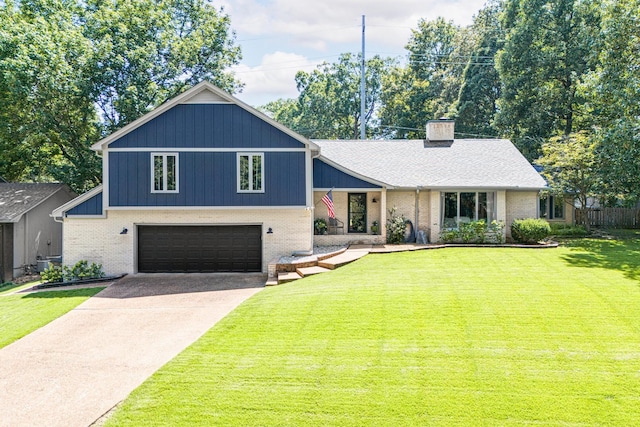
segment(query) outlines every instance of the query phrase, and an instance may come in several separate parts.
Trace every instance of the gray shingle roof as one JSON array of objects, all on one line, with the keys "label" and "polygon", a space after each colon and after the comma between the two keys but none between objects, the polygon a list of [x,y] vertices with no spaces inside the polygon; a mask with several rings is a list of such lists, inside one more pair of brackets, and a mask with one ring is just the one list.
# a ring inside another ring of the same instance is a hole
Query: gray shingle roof
[{"label": "gray shingle roof", "polygon": [[546,183],[540,175],[509,140],[499,139],[457,139],[451,143],[426,143],[422,140],[387,140],[383,141],[341,140],[314,140],[321,148],[321,157],[335,163],[356,173],[398,188],[464,188],[475,189],[479,188],[496,189],[540,189],[546,187]]},{"label": "gray shingle roof", "polygon": [[13,222],[19,221],[23,214],[29,211],[48,198],[64,187],[64,184],[48,183],[0,183],[0,223]]}]

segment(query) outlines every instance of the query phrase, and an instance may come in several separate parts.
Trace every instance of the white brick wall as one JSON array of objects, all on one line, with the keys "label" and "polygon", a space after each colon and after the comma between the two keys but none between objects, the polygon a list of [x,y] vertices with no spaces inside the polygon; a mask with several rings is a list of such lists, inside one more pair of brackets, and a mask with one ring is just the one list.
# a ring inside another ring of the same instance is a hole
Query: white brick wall
[{"label": "white brick wall", "polygon": [[[263,262],[262,271],[266,274],[268,263],[273,259],[299,251],[311,251],[313,238],[311,210],[301,209],[267,209],[261,210],[246,209],[242,210],[125,210],[108,211],[107,219],[92,219],[66,218],[63,227],[63,261],[65,265],[72,265],[81,259],[102,264],[106,274],[136,273],[137,225],[177,225],[182,224],[205,225],[219,225],[250,224],[263,226]],[[123,227],[129,230],[128,234],[120,235]],[[273,230],[273,234],[265,234],[270,226]]]},{"label": "white brick wall", "polygon": [[416,191],[397,191],[389,190],[387,193],[387,211],[396,206],[396,215],[404,215],[405,218],[411,221],[417,230],[423,230],[428,236],[428,231],[432,228],[430,208],[431,204],[430,200],[431,192],[426,190],[421,190],[418,194],[418,218],[416,218],[415,199],[416,201]]},{"label": "white brick wall", "polygon": [[539,199],[538,192],[514,191],[506,191],[506,223],[507,235],[510,236],[510,228],[514,219],[537,218],[538,212],[538,207]]}]

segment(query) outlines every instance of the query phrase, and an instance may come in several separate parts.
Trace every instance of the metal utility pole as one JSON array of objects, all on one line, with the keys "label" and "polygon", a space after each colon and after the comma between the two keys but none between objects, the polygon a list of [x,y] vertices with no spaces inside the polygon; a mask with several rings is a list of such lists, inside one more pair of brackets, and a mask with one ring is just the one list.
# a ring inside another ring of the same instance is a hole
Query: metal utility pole
[{"label": "metal utility pole", "polygon": [[365,74],[365,15],[362,15],[362,43],[361,66],[361,110],[360,114],[361,128],[361,132],[360,139],[363,140],[366,138],[365,120],[366,95]]}]

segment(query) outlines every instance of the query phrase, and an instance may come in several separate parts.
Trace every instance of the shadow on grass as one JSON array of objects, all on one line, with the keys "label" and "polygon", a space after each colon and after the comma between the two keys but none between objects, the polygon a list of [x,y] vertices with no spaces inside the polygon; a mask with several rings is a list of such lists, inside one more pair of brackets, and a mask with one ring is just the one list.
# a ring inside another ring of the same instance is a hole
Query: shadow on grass
[{"label": "shadow on grass", "polygon": [[92,288],[87,288],[64,290],[49,291],[35,292],[29,293],[24,295],[23,298],[56,298],[79,297],[89,297],[93,296],[104,289],[104,287],[90,287]]},{"label": "shadow on grass", "polygon": [[613,240],[599,239],[587,239],[570,240],[563,245],[573,250],[562,258],[571,265],[576,267],[599,268],[603,268],[620,271],[627,277],[634,280],[640,280],[640,240],[636,239],[617,239]]}]

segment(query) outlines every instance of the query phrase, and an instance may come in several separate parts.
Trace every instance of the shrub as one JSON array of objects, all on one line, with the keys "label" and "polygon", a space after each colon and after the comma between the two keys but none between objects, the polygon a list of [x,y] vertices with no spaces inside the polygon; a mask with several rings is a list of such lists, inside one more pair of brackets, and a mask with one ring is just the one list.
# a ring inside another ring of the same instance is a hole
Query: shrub
[{"label": "shrub", "polygon": [[492,243],[503,244],[505,239],[504,233],[505,223],[502,221],[493,220],[487,227],[492,239]]},{"label": "shrub", "polygon": [[492,243],[499,244],[504,243],[504,238],[503,233],[504,227],[504,223],[500,221],[493,221],[488,226],[484,220],[482,220],[464,223],[460,223],[458,229],[445,229],[440,234],[440,239],[445,243],[481,243]]},{"label": "shrub", "polygon": [[323,218],[316,218],[314,221],[314,233],[317,235],[321,235],[326,234],[328,228],[326,220]]},{"label": "shrub", "polygon": [[41,279],[46,282],[51,283],[63,282],[63,271],[62,267],[54,265],[50,265],[48,268],[41,272]]},{"label": "shrub", "polygon": [[541,241],[550,235],[551,231],[549,223],[543,219],[526,218],[528,219],[518,219],[514,220],[511,226],[511,234],[514,240],[517,242],[528,244],[534,244]]},{"label": "shrub", "polygon": [[396,215],[396,207],[389,210],[389,218],[387,221],[387,242],[393,244],[397,244],[404,243],[405,238],[406,222],[406,218],[402,215]]},{"label": "shrub", "polygon": [[577,225],[575,226],[567,224],[550,224],[551,230],[551,235],[557,236],[568,237],[583,237],[589,234],[588,233],[585,227],[581,225]]},{"label": "shrub", "polygon": [[89,265],[87,261],[81,260],[76,263],[73,267],[65,266],[63,267],[52,265],[41,273],[41,278],[48,283],[56,283],[66,281],[81,280],[106,277],[102,269],[102,265],[100,264],[93,263]]}]

